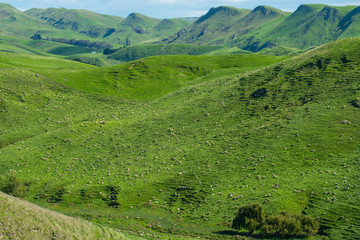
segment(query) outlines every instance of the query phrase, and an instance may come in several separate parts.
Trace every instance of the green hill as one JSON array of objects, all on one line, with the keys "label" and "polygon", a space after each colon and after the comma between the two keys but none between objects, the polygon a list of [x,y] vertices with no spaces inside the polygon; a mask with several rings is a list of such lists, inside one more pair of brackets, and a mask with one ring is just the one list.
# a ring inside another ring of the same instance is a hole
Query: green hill
[{"label": "green hill", "polygon": [[293,49],[306,49],[339,39],[359,36],[358,31],[358,22],[359,9],[355,6],[336,7],[319,4],[305,4],[300,6],[294,13],[286,13],[274,8],[264,6],[260,6],[251,11],[249,10],[242,10],[226,7],[212,8],[208,13],[201,17],[195,22],[172,36],[162,40],[163,43],[183,43],[221,45],[225,45],[231,47],[238,47],[250,51],[257,52],[267,48],[266,52],[272,52],[271,48],[278,48],[273,52],[285,54],[289,52],[286,48]]},{"label": "green hill", "polygon": [[[342,18],[345,16],[346,12],[351,11],[353,7],[349,8],[339,7],[332,7],[326,6],[309,20],[304,24],[300,25],[296,30],[290,33],[291,38],[296,39],[302,39],[291,43],[289,38],[287,41],[289,45],[295,46],[299,46],[301,48],[320,45],[337,39],[334,33]],[[346,10],[344,14],[342,10]]]},{"label": "green hill", "polygon": [[67,86],[88,92],[97,93],[124,98],[130,100],[152,100],[183,87],[206,81],[217,76],[224,76],[254,70],[272,64],[285,58],[282,57],[264,56],[245,54],[237,55],[201,56],[173,55],[150,57],[127,63],[100,69],[90,69],[82,71],[68,73],[64,71],[60,76],[54,76],[54,79]]},{"label": "green hill", "polygon": [[137,13],[132,13],[128,15],[128,17],[123,20],[121,24],[124,25],[128,25],[133,27],[150,28],[155,26],[161,22],[161,20],[159,19],[153,18]]},{"label": "green hill", "polygon": [[155,235],[164,238],[197,237],[211,239],[233,238],[227,234],[247,236],[245,232],[233,232],[229,227],[239,206],[255,202],[262,203],[267,213],[274,214],[284,210],[314,216],[321,224],[320,235],[314,239],[356,239],[360,231],[358,215],[360,196],[358,191],[359,153],[359,84],[358,79],[360,39],[355,37],[328,44],[287,60],[256,55],[216,56],[158,56],[116,66],[104,68],[50,58],[1,53],[0,90],[0,159],[1,184],[5,184],[4,175],[14,173],[27,186],[26,199],[72,216],[80,216],[93,222],[132,232],[138,237]]},{"label": "green hill", "polygon": [[100,38],[106,35],[109,30],[115,27],[125,19],[121,17],[100,14],[93,12],[85,10],[76,10],[61,8],[49,8],[47,9],[31,9],[24,12],[24,13],[37,19],[53,27],[60,29],[65,29],[75,31],[80,33],[85,34],[93,38]]},{"label": "green hill", "polygon": [[176,29],[181,29],[189,25],[190,24],[186,21],[181,19],[176,19],[172,18],[174,19],[164,19],[155,26],[154,25],[154,29],[160,32],[167,30],[173,31]]},{"label": "green hill", "polygon": [[171,34],[190,24],[190,22],[179,19],[168,19],[160,20],[136,13],[131,14],[126,18],[101,14],[86,10],[79,10],[60,8],[56,8],[40,9],[36,8],[28,10],[23,13],[8,5],[4,4],[0,6],[2,13],[0,16],[0,28],[5,34],[9,33],[16,36],[21,36],[29,38],[35,34],[40,34],[44,39],[49,38],[56,38],[97,41],[105,41],[112,44],[116,47],[125,45],[128,38],[132,44],[136,44],[145,41],[155,41]]},{"label": "green hill", "polygon": [[228,7],[223,7],[213,8],[206,14],[200,18],[193,24],[177,33],[177,35],[171,38],[162,40],[171,43],[176,42],[181,42],[197,44],[210,44],[221,45],[247,34],[255,28],[259,28],[266,23],[270,23],[280,17],[289,15],[277,9],[265,6],[259,6],[252,11],[239,9]]},{"label": "green hill", "polygon": [[211,8],[208,13],[201,17],[190,26],[181,30],[174,36],[162,40],[163,42],[174,43],[180,43],[203,44],[208,44],[218,40],[216,39],[223,36],[216,36],[219,34],[223,34],[223,28],[229,28],[232,23],[246,15],[251,10],[238,9],[231,7],[226,7],[222,6],[217,8]]},{"label": "green hill", "polygon": [[0,224],[0,235],[2,239],[134,239],[129,237],[128,237],[116,230],[102,226],[93,224],[81,219],[68,217],[59,213],[44,209],[37,206],[2,193],[0,191]]},{"label": "green hill", "polygon": [[340,36],[340,38],[346,38],[350,37],[359,36],[360,34],[359,25],[360,27],[360,7],[357,7],[350,12],[342,19],[338,25],[338,27],[337,31]]},{"label": "green hill", "polygon": [[[306,49],[314,46],[318,46],[335,40],[339,38],[339,24],[356,6],[334,7],[317,4],[300,5],[297,10],[288,17],[266,29],[261,28],[254,32],[250,32],[248,35],[233,41],[233,43],[229,43],[230,46],[237,46],[247,50],[255,51],[259,51],[265,48],[286,47],[301,49]],[[351,36],[359,36],[354,34]]]},{"label": "green hill", "polygon": [[82,39],[90,39],[90,37],[86,37],[82,34],[70,30],[62,29],[57,29],[50,26],[43,25],[40,21],[33,17],[25,14],[11,6],[7,4],[0,4],[0,30],[2,35],[9,35],[21,38],[26,38],[28,39],[36,33],[44,35],[44,34],[49,37],[61,37],[71,39],[71,38]]},{"label": "green hill", "polygon": [[[131,13],[125,18],[100,14],[85,10],[77,10],[60,8],[38,9],[31,9],[23,13],[7,4],[0,4],[0,35],[5,36],[11,36],[23,39],[28,39],[33,36],[40,36],[44,39],[69,43],[72,38],[74,42],[96,42],[104,45],[112,46],[116,49],[126,46],[160,43],[164,44],[177,43],[223,46],[229,48],[240,48],[245,51],[260,52],[264,54],[286,54],[300,52],[335,40],[359,36],[359,6],[348,6],[338,7],[319,4],[303,4],[293,13],[289,13],[267,6],[259,6],[252,10],[223,6],[211,9],[203,16],[197,19],[191,18],[184,18],[158,19],[146,16],[139,13]],[[66,46],[63,54],[60,49],[53,54],[67,56],[87,52],[79,48],[70,48]],[[17,51],[11,43],[10,51]]]}]

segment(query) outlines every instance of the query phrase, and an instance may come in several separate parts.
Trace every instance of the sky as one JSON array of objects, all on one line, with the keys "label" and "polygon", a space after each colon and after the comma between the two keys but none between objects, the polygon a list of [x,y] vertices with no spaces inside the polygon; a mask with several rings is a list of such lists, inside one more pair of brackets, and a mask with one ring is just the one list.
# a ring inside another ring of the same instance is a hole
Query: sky
[{"label": "sky", "polygon": [[206,13],[211,7],[226,6],[230,6],[238,8],[253,9],[260,5],[265,5],[277,8],[284,11],[293,12],[299,5],[313,3],[324,4],[336,6],[355,5],[360,5],[360,0],[300,0],[296,1],[290,0],[86,0],[82,1],[78,0],[0,0],[0,2],[7,3],[20,10],[23,11],[33,8],[38,8],[61,7],[71,9],[85,9],[99,13],[125,17],[134,12],[157,18],[195,17],[198,17]]}]

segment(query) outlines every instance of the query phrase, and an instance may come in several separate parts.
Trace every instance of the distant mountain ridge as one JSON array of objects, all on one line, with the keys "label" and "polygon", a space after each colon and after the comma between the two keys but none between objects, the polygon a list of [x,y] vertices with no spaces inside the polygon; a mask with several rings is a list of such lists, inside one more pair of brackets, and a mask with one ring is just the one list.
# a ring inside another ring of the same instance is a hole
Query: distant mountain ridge
[{"label": "distant mountain ridge", "polygon": [[191,24],[191,21],[187,21],[182,19],[158,19],[150,17],[137,13],[130,13],[127,18],[102,14],[86,10],[59,8],[49,8],[45,9],[35,8],[22,12],[8,4],[0,4],[0,29],[3,34],[21,37],[28,39],[35,34],[39,34],[44,38],[58,38],[97,41],[105,41],[115,46],[123,46],[127,43],[136,44],[146,41],[157,41]]},{"label": "distant mountain ridge", "polygon": [[265,48],[283,47],[303,49],[319,45],[339,39],[360,36],[360,7],[356,6],[351,6],[337,7],[318,4],[304,4],[299,6],[295,12],[291,13],[287,13],[275,8],[264,6],[260,6],[251,11],[244,9],[238,9],[224,6],[210,9],[209,12],[200,18],[196,22],[181,30],[173,36],[163,39],[162,43],[188,43],[199,44],[226,45],[232,47],[236,46],[245,50],[255,51],[259,51]]},{"label": "distant mountain ridge", "polygon": [[321,4],[302,4],[293,13],[285,12],[269,6],[259,6],[252,10],[225,6],[212,8],[204,15],[197,19],[191,18],[184,18],[158,19],[138,13],[131,13],[125,18],[96,13],[91,11],[60,8],[39,9],[35,8],[22,12],[7,4],[0,4],[0,28],[2,34],[29,39],[37,33],[44,38],[69,39],[97,41],[105,41],[117,48],[128,45],[159,43],[165,44],[174,43],[180,43],[202,45],[219,45],[231,48],[235,47],[248,51],[257,52],[262,51],[282,54],[318,46],[339,39],[360,36],[360,6],[348,6],[338,7]]}]

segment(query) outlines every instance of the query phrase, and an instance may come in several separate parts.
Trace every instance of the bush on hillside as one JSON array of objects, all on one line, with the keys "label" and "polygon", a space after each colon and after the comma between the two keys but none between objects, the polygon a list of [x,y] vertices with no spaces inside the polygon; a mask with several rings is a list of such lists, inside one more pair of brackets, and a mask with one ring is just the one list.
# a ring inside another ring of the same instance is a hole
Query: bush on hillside
[{"label": "bush on hillside", "polygon": [[265,216],[262,205],[257,203],[246,205],[239,208],[239,210],[232,224],[232,228],[239,229],[243,228],[248,230],[251,235],[258,230],[264,234],[268,236],[295,237],[303,237],[315,235],[318,232],[320,225],[315,219],[309,216],[301,215],[296,215],[285,212],[281,212],[280,214],[276,215],[272,215],[265,218]]},{"label": "bush on hillside", "polygon": [[244,228],[249,230],[249,231],[251,235],[254,231],[259,230],[262,226],[265,219],[265,216],[262,205],[257,203],[246,205],[245,205],[239,208],[236,218],[234,219],[232,224],[232,228],[239,229]]},{"label": "bush on hillside", "polygon": [[26,195],[26,188],[22,181],[14,175],[10,174],[6,178],[4,186],[3,185],[2,190],[3,192],[16,197],[20,198],[24,198]]},{"label": "bush on hillside", "polygon": [[268,235],[277,235],[283,237],[294,237],[292,236],[300,237],[304,237],[314,235],[318,232],[320,226],[318,222],[313,218],[309,216],[301,215],[293,215],[286,212],[283,212],[277,215],[268,216],[265,221],[264,225],[262,227],[262,232]]}]

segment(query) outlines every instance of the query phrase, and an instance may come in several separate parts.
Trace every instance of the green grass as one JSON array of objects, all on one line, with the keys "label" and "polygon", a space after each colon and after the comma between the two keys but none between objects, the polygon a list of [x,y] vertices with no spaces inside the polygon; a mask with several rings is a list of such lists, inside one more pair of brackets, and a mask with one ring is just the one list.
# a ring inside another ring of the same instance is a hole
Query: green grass
[{"label": "green grass", "polygon": [[59,76],[53,76],[56,80],[65,85],[89,92],[97,93],[124,98],[131,100],[152,100],[183,87],[206,81],[213,78],[223,76],[236,74],[240,72],[252,71],[284,59],[283,57],[251,55],[247,54],[243,55],[237,55],[207,56],[188,56],[184,55],[170,56],[159,56],[146,58],[124,64],[114,66],[101,69],[86,70],[75,73],[71,73],[65,72]]},{"label": "green grass", "polygon": [[142,45],[138,45],[124,48],[120,49],[110,56],[109,58],[125,62],[132,61],[142,58],[147,57],[161,55],[201,55],[213,51],[217,50],[221,48],[220,46],[200,46],[189,44],[146,44]]},{"label": "green grass", "polygon": [[66,58],[66,59],[80,62],[84,63],[89,64],[100,67],[104,67],[114,65],[120,62],[117,62],[119,61],[107,59],[106,56],[101,53],[97,53],[93,52],[95,53],[78,54],[72,55]]},{"label": "green grass", "polygon": [[4,239],[133,239],[114,229],[90,223],[81,219],[68,217],[56,212],[50,211],[24,201],[15,198],[0,192],[0,237]]},{"label": "green grass", "polygon": [[[305,213],[317,218],[321,224],[322,233],[315,240],[327,236],[331,239],[354,239],[360,233],[358,184],[359,178],[359,126],[360,112],[351,102],[359,97],[360,39],[347,39],[329,44],[292,58],[281,58],[254,55],[210,56],[156,56],[116,66],[103,68],[57,59],[1,53],[0,86],[0,174],[13,173],[28,185],[27,199],[45,207],[125,231],[133,231],[134,236],[150,238],[152,234],[178,239],[188,236],[215,239],[230,239],[234,237],[223,234],[230,230],[229,225],[240,205],[255,202],[263,203],[266,212],[272,215],[284,210],[294,213]],[[253,94],[264,87],[268,93],[258,97]],[[120,83],[124,91],[114,90],[114,83]]]}]

